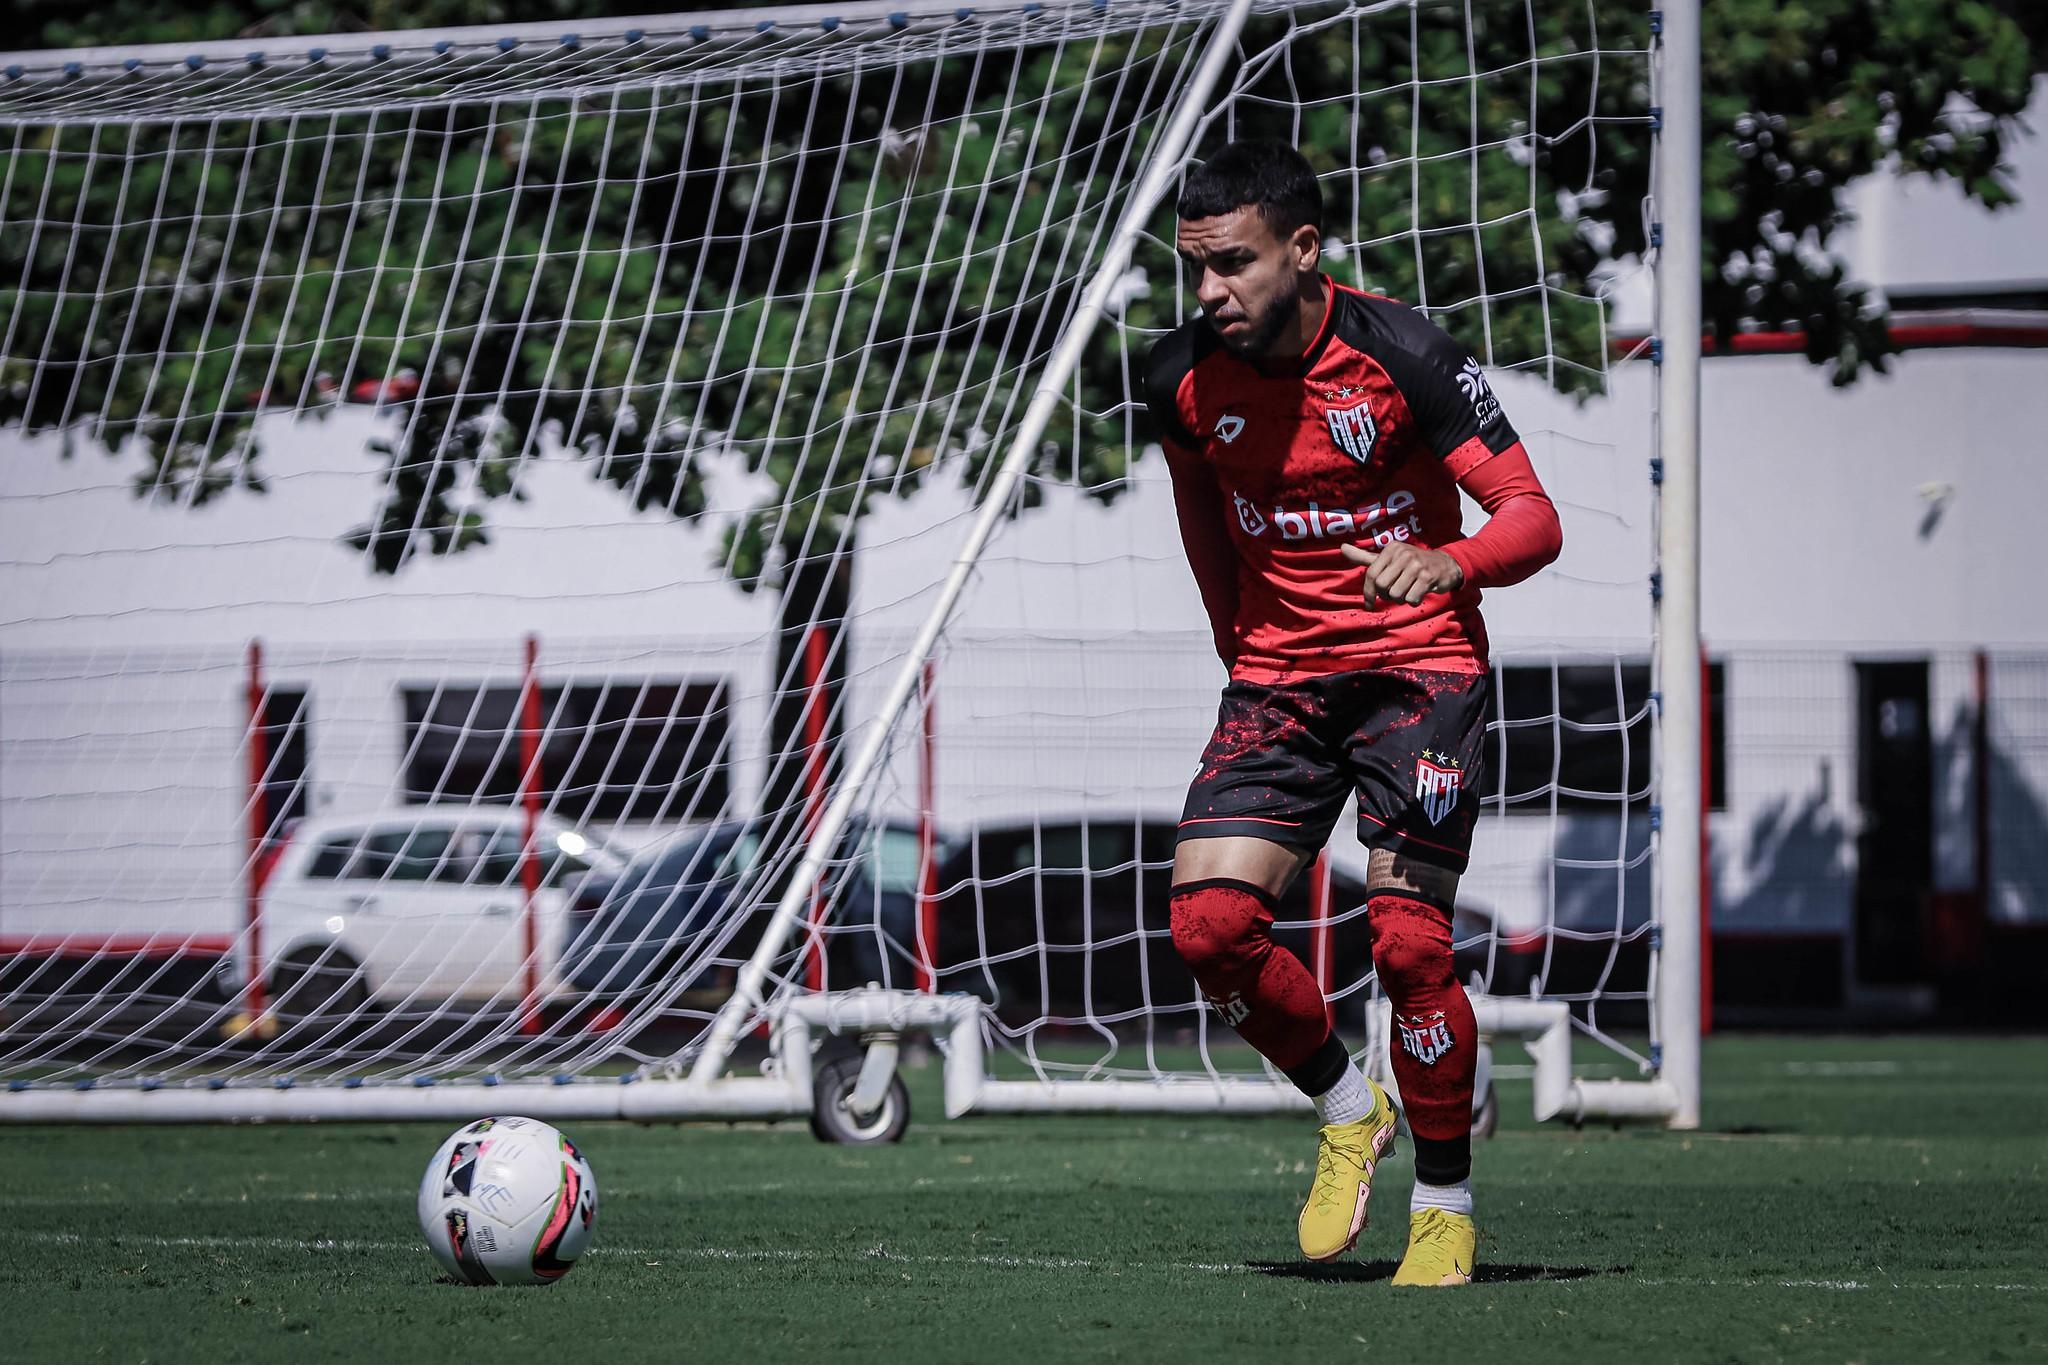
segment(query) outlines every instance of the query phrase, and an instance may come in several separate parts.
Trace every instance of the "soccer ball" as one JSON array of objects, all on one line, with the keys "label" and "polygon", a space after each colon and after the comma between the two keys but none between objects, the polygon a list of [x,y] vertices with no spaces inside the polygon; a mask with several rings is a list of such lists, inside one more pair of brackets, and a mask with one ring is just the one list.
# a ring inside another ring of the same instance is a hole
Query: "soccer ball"
[{"label": "soccer ball", "polygon": [[442,1144],[424,1172],[416,1207],[421,1229],[435,1257],[452,1276],[471,1284],[547,1284],[564,1277],[591,1242],[597,1209],[597,1185],[590,1165],[573,1143],[548,1124],[526,1117],[489,1117],[461,1127]]}]

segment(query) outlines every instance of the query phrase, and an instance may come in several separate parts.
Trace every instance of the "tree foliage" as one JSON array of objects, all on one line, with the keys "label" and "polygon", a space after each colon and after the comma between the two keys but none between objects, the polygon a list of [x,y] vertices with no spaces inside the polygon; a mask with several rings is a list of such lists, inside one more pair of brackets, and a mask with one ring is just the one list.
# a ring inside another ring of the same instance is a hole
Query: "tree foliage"
[{"label": "tree foliage", "polygon": [[[457,98],[406,113],[30,128],[3,160],[7,224],[41,220],[41,232],[0,234],[0,298],[31,345],[0,361],[0,416],[43,431],[87,414],[100,444],[141,451],[140,487],[194,501],[260,483],[254,415],[411,371],[418,385],[399,394],[381,509],[355,540],[379,571],[488,540],[490,502],[518,493],[520,458],[546,441],[576,454],[640,507],[702,515],[708,459],[737,455],[771,490],[726,528],[726,567],[747,586],[842,543],[873,498],[912,491],[942,459],[977,478],[1022,404],[1166,102],[1156,33],[1107,44],[990,53],[985,60],[846,71],[809,87],[734,86],[688,105],[660,87],[502,105]],[[1591,52],[1647,46],[1647,9],[1635,0],[1552,6],[1484,3],[1315,27],[1253,81],[1234,128],[1295,138],[1328,177],[1337,271],[1420,302],[1495,365],[1536,365],[1570,391],[1597,386],[1605,341],[1595,295],[1602,270],[1645,249],[1649,90]],[[1850,181],[1884,167],[1947,179],[1987,209],[2013,202],[2000,166],[2048,39],[2048,23],[2023,0],[1718,0],[1705,8],[1706,310],[1716,330],[1795,326],[1842,383],[1891,352],[1882,308],[1828,250]],[[353,9],[316,0],[123,0],[93,9],[16,0],[52,44],[117,43],[559,18],[644,8],[547,0],[380,0]],[[1118,332],[1089,351],[1072,420],[1056,423],[1043,471],[1112,497],[1130,460],[1129,376],[1151,334],[1175,321],[1165,253],[1153,248],[1151,294],[1129,300]],[[1256,53],[1281,37],[1286,19],[1263,17],[1242,46]]]},{"label": "tree foliage", "polygon": [[1852,381],[1866,362],[1881,371],[1893,348],[1882,305],[1827,248],[1834,233],[1850,220],[1843,193],[1853,180],[1886,168],[1945,180],[1989,210],[2017,203],[2004,158],[2039,71],[2048,60],[2048,8],[2029,0],[1794,0],[1724,0],[1704,7],[1703,79],[1706,314],[1722,337],[1748,325],[1804,331],[1809,358],[1832,366],[1838,383]]}]

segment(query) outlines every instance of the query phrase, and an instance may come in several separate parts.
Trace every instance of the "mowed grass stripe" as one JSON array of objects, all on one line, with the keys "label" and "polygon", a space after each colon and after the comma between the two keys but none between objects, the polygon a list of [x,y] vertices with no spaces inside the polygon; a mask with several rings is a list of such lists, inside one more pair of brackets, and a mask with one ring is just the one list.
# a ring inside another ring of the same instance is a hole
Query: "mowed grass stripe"
[{"label": "mowed grass stripe", "polygon": [[[804,1263],[829,1261],[1026,1270],[1172,1271],[1205,1274],[1265,1274],[1275,1268],[1269,1264],[1103,1262],[1061,1257],[904,1255],[879,1246],[860,1253],[836,1256],[793,1249],[753,1249],[701,1246],[639,1247],[599,1246],[586,1253],[585,1259],[698,1260],[738,1262]],[[427,1256],[427,1248],[419,1242],[378,1242],[345,1240],[207,1236],[197,1237],[123,1236],[107,1242],[108,1250],[234,1250],[314,1254],[349,1253]],[[1650,1286],[1698,1286],[1748,1288],[1818,1289],[1841,1292],[1870,1291],[2040,1293],[2048,1290],[2048,1283],[1879,1282],[1819,1279],[1719,1281],[1702,1279],[1644,1278],[1633,1282]],[[55,1246],[79,1246],[85,1239],[76,1233],[30,1233],[18,1241]],[[1625,1276],[1626,1268],[1607,1272]],[[1522,1277],[1535,1282],[1543,1276]]]}]

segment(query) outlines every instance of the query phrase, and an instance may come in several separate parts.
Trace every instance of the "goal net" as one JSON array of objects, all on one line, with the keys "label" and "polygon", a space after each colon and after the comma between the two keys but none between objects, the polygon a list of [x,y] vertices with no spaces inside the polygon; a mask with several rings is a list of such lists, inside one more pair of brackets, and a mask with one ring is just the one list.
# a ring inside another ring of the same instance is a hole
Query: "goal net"
[{"label": "goal net", "polygon": [[[1531,1043],[1544,1111],[1665,1112],[1669,1095],[1586,1078],[1656,1079],[1660,981],[1696,966],[1660,958],[1651,349],[1655,98],[1653,17],[1633,3],[1273,3],[857,5],[492,30],[12,56],[0,84],[0,998],[0,1119],[455,1114],[518,1103],[538,1113],[794,1113],[810,1107],[810,1046],[929,1033],[946,1056],[948,1108],[1277,1107],[1300,1101],[1207,1010],[1167,936],[1173,822],[1224,681],[1179,550],[1162,464],[1135,388],[1147,346],[1196,307],[1171,251],[1173,195],[1183,166],[1239,134],[1292,139],[1323,175],[1331,274],[1414,303],[1473,348],[1562,509],[1568,548],[1555,570],[1488,603],[1499,695],[1485,808],[1457,919],[1458,960],[1490,1029]],[[1384,1051],[1362,909],[1364,855],[1348,827],[1286,902],[1279,936],[1313,966],[1353,1047]]]}]

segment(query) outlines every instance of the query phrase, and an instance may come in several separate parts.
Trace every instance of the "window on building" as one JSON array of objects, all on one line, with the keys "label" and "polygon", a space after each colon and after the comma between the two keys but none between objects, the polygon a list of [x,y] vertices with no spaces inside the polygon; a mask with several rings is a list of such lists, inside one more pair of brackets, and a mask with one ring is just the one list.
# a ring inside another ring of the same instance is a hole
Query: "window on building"
[{"label": "window on building", "polygon": [[[714,817],[726,808],[730,787],[729,697],[725,681],[615,680],[541,687],[540,793],[546,808],[564,819],[651,821]],[[518,799],[521,767],[520,686],[512,685],[406,687],[403,692],[406,731],[405,798],[409,803],[448,801],[510,803]]]},{"label": "window on building", "polygon": [[311,717],[309,695],[305,690],[272,688],[265,693],[259,719],[265,763],[262,786],[266,844],[280,839],[287,824],[306,817],[310,807],[308,775]]},{"label": "window on building", "polygon": [[[1503,799],[1508,814],[1548,814],[1553,781],[1559,811],[1613,811],[1625,801],[1647,806],[1651,772],[1650,668],[1645,661],[1615,664],[1508,665],[1499,669],[1498,728],[1488,736],[1488,772],[1483,794]],[[1710,809],[1726,807],[1725,664],[1709,664],[1706,695]]]}]

